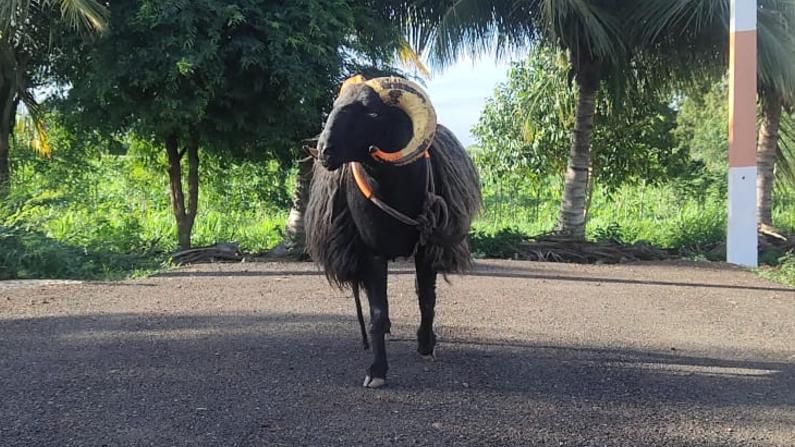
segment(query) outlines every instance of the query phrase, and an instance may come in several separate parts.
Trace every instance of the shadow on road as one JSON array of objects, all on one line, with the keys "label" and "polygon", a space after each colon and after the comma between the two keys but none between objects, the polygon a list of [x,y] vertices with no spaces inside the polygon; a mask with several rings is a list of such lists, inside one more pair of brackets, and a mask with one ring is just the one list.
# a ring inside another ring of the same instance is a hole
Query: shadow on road
[{"label": "shadow on road", "polygon": [[0,383],[3,445],[382,445],[601,445],[734,446],[753,436],[757,446],[779,445],[795,417],[795,365],[786,361],[764,361],[765,354],[744,353],[760,360],[740,360],[628,349],[542,345],[498,340],[442,339],[439,362],[421,362],[414,353],[413,327],[393,327],[400,338],[390,343],[390,387],[372,392],[358,387],[370,354],[360,351],[354,319],[335,315],[223,315],[215,316],[115,314],[0,321]]},{"label": "shadow on road", "polygon": [[[795,288],[768,286],[759,286],[693,282],[660,281],[644,279],[633,279],[596,276],[577,276],[566,274],[560,274],[554,271],[499,268],[489,267],[485,269],[479,268],[462,276],[516,279],[523,279],[587,283],[599,283],[650,286],[736,290],[783,292],[791,293],[795,299]],[[188,277],[252,277],[321,276],[322,272],[315,270],[265,270],[243,271],[183,271],[162,272],[155,277],[171,277],[175,278]],[[390,275],[414,275],[414,270],[407,268],[390,268]]]}]

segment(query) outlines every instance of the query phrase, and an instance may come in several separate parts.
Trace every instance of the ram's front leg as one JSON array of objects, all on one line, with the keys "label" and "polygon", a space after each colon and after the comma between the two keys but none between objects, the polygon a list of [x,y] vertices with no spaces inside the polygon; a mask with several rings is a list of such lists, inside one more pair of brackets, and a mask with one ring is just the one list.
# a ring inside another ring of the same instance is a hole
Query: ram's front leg
[{"label": "ram's front leg", "polygon": [[386,376],[388,368],[387,356],[385,346],[385,334],[388,329],[389,320],[387,294],[387,260],[380,257],[372,257],[363,268],[363,276],[370,309],[370,337],[373,350],[374,360],[368,370],[363,386],[370,388],[378,388],[386,385]]},{"label": "ram's front leg", "polygon": [[424,248],[420,248],[415,256],[416,276],[416,280],[415,284],[418,297],[421,316],[421,321],[420,326],[417,332],[418,346],[418,351],[421,356],[426,359],[435,359],[436,336],[433,329],[436,300],[436,287],[437,273],[432,267],[429,261],[426,257]]}]

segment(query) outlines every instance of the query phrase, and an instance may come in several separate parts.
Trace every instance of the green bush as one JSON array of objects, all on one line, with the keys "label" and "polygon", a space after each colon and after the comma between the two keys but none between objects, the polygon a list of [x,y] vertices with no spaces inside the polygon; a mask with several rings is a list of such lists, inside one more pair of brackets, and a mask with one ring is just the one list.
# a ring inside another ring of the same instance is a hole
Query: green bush
[{"label": "green bush", "polygon": [[[103,142],[78,142],[56,125],[52,127],[51,135],[54,152],[52,159],[40,159],[21,146],[12,148],[13,183],[9,197],[0,206],[0,224],[2,228],[0,277],[40,277],[95,278],[160,265],[166,253],[176,248],[175,220],[171,209],[165,157],[163,151],[134,139],[123,140],[124,149],[110,154]],[[290,196],[287,185],[294,177],[289,170],[272,161],[248,162],[228,159],[215,155],[202,156],[199,208],[193,234],[194,246],[209,245],[218,242],[237,242],[243,250],[257,252],[272,247],[280,241]]]},{"label": "green bush", "polygon": [[777,260],[777,265],[762,269],[761,274],[765,277],[778,282],[795,287],[795,253],[788,253]]},{"label": "green bush", "polygon": [[595,228],[592,233],[593,237],[596,241],[606,241],[615,242],[621,244],[625,243],[625,239],[624,232],[620,224],[616,222],[613,222],[605,226]]},{"label": "green bush", "polygon": [[527,235],[519,230],[514,228],[506,228],[493,231],[475,227],[470,233],[469,238],[472,252],[474,256],[480,258],[513,258],[522,242],[527,239]]},{"label": "green bush", "polygon": [[95,279],[118,278],[154,270],[163,266],[166,257],[156,253],[127,253],[95,250],[68,244],[50,237],[43,233],[19,227],[10,227],[0,226],[0,280],[46,278],[75,279]]}]

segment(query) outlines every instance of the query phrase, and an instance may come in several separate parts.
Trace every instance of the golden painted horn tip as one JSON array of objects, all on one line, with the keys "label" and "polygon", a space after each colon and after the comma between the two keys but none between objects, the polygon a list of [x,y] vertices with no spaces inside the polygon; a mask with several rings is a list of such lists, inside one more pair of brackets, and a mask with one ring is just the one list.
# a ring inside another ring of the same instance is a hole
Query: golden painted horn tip
[{"label": "golden painted horn tip", "polygon": [[414,90],[427,97],[427,94],[422,86],[416,82],[399,76],[389,76],[387,77],[383,77],[367,80],[366,83],[371,86],[376,85],[383,88],[389,87],[400,86],[405,87],[409,90]]},{"label": "golden painted horn tip", "polygon": [[340,90],[340,96],[348,88],[354,85],[362,84],[367,82],[367,78],[360,74],[357,74],[345,80],[342,84]]}]

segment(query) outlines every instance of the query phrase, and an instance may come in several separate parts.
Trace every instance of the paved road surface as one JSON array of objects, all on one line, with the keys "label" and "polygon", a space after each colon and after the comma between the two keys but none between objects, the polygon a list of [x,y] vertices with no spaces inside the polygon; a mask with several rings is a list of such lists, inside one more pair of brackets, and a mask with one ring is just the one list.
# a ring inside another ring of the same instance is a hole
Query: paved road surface
[{"label": "paved road surface", "polygon": [[370,391],[360,387],[370,354],[361,352],[351,299],[327,286],[311,264],[264,264],[210,265],[175,271],[158,277],[119,283],[58,284],[0,288],[0,446],[378,446],[382,445],[529,446],[795,446],[795,292],[736,269],[695,264],[624,266],[583,266],[512,262],[482,262],[475,273],[441,285],[438,314],[439,360],[430,364],[416,357],[413,336],[419,317],[408,267],[395,266],[390,284],[394,339],[388,345],[391,370],[387,389]]}]

